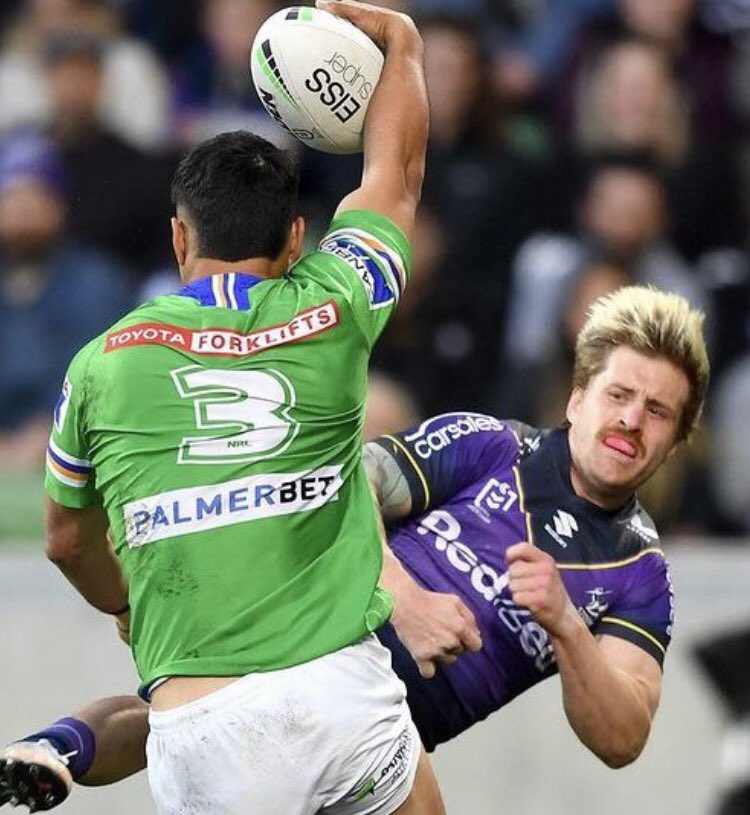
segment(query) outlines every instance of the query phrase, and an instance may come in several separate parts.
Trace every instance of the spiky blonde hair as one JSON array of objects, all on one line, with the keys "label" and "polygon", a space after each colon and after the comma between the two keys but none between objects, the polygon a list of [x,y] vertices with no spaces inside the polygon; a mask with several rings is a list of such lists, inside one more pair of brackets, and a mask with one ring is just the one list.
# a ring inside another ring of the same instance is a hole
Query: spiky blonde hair
[{"label": "spiky blonde hair", "polygon": [[689,385],[689,395],[680,417],[678,428],[678,440],[686,439],[697,425],[701,414],[709,379],[709,363],[703,331],[704,313],[692,308],[686,299],[678,295],[643,286],[626,286],[608,295],[598,298],[589,309],[587,320],[576,341],[573,386],[585,389],[591,379],[604,369],[609,355],[617,347],[626,346],[646,356],[666,358],[686,375]]}]

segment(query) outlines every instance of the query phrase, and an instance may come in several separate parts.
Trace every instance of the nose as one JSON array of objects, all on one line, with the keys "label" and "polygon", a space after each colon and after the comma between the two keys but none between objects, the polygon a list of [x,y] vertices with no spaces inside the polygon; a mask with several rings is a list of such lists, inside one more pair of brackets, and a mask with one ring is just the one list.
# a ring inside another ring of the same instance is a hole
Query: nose
[{"label": "nose", "polygon": [[641,429],[645,414],[645,406],[639,402],[634,400],[622,407],[619,420],[621,425],[626,429],[632,431]]}]

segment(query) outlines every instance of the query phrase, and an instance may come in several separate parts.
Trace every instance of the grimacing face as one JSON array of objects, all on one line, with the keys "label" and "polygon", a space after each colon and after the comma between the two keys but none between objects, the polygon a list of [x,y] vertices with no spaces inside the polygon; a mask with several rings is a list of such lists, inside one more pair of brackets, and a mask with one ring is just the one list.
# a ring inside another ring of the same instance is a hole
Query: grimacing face
[{"label": "grimacing face", "polygon": [[680,417],[689,396],[689,383],[685,373],[665,358],[648,356],[621,345],[611,352],[602,371],[591,379],[585,389],[576,388],[571,395],[566,412],[570,424],[571,480],[577,494],[607,509],[614,509],[624,504],[638,487],[646,481],[676,448]]}]

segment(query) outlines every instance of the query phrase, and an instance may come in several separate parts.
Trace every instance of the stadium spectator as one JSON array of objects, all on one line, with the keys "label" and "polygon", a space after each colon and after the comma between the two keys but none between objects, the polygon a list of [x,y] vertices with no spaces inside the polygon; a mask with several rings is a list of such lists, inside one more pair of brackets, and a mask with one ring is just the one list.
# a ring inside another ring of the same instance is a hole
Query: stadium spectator
[{"label": "stadium spectator", "polygon": [[158,4],[150,0],[124,0],[118,4],[122,9],[127,28],[154,48],[168,66],[179,62],[194,46],[199,37],[199,12],[203,0],[159,0]]},{"label": "stadium spectator", "polygon": [[165,263],[168,258],[164,239],[171,210],[167,192],[169,178],[176,162],[166,154],[146,153],[125,141],[103,121],[100,105],[104,80],[103,55],[105,46],[101,39],[80,32],[55,35],[44,43],[42,54],[45,84],[50,102],[50,118],[48,130],[63,158],[69,202],[69,227],[75,237],[117,257],[133,271],[142,275]]},{"label": "stadium spectator", "polygon": [[425,72],[431,103],[431,121],[424,198],[439,226],[440,258],[422,305],[419,325],[412,333],[425,335],[419,343],[425,352],[420,364],[431,370],[434,386],[430,394],[418,390],[419,400],[433,411],[457,408],[461,403],[479,408],[486,407],[485,372],[496,365],[496,351],[504,313],[507,267],[516,248],[532,227],[536,206],[542,205],[537,170],[504,142],[502,110],[491,89],[489,54],[483,46],[477,28],[464,21],[446,17],[424,19],[420,27],[425,43]]},{"label": "stadium spectator", "polygon": [[622,39],[633,38],[652,43],[662,50],[669,62],[679,88],[679,95],[688,101],[687,112],[691,129],[699,141],[713,143],[733,139],[739,135],[738,122],[733,103],[731,77],[737,55],[729,38],[707,28],[700,19],[697,0],[666,0],[656,4],[647,0],[619,0],[612,5],[610,14],[596,17],[583,27],[574,46],[569,53],[570,61],[552,80],[549,96],[565,124],[572,125],[579,84],[587,70],[591,59]]},{"label": "stadium spectator", "polygon": [[647,154],[663,175],[667,196],[666,237],[684,258],[696,267],[709,293],[714,325],[720,329],[712,339],[716,371],[737,353],[735,326],[742,323],[737,314],[738,303],[748,303],[747,261],[734,261],[738,250],[747,244],[747,219],[740,190],[741,178],[736,150],[731,142],[720,146],[697,136],[690,125],[688,99],[680,93],[674,68],[663,48],[649,41],[628,39],[607,47],[594,60],[582,86],[577,113],[577,153],[571,162],[561,161],[563,184],[580,173],[580,166],[601,150],[638,151]]},{"label": "stadium spectator", "polygon": [[439,361],[440,323],[435,317],[433,297],[437,283],[437,276],[443,267],[445,251],[444,237],[445,228],[429,204],[422,202],[416,216],[413,245],[411,281],[400,306],[373,353],[373,366],[407,384],[419,404],[429,404],[434,411],[440,403],[445,385],[442,379]]},{"label": "stadium spectator", "polygon": [[[504,114],[501,101],[491,91],[490,56],[483,43],[478,29],[469,23],[447,17],[423,19],[420,28],[425,44],[425,72],[431,105],[430,136],[425,192],[425,197],[446,225],[446,263],[449,268],[462,268],[462,275],[472,275],[475,283],[496,282],[496,269],[488,269],[488,258],[506,261],[529,225],[531,203],[539,190],[533,168],[504,142]],[[497,213],[502,213],[502,229],[497,229]]]},{"label": "stadium spectator", "polygon": [[668,51],[661,45],[650,40],[631,37],[615,41],[591,56],[575,87],[572,130],[573,142],[572,166],[564,165],[563,185],[575,171],[576,157],[604,151],[638,151],[650,153],[665,174],[671,218],[669,236],[681,252],[692,262],[704,251],[726,246],[742,246],[747,234],[738,179],[738,159],[732,143],[707,137],[694,127],[690,117],[691,99],[679,84],[679,75]]},{"label": "stadium spectator", "polygon": [[183,146],[189,146],[220,132],[240,128],[249,129],[282,145],[288,144],[287,136],[267,115],[256,94],[248,67],[249,49],[260,26],[280,5],[277,0],[203,0],[199,22],[200,37],[174,70],[175,115],[179,142]]},{"label": "stadium spectator", "polygon": [[531,236],[521,247],[513,263],[509,318],[502,349],[502,366],[498,373],[499,400],[504,410],[536,422],[540,419],[538,412],[545,399],[533,395],[557,360],[567,299],[579,275],[592,264],[615,264],[619,275],[627,274],[629,282],[654,285],[664,290],[680,293],[696,306],[705,310],[707,298],[698,280],[665,237],[668,220],[663,183],[650,162],[638,156],[606,156],[592,165],[579,202],[577,233],[568,234],[543,232]]},{"label": "stadium spectator", "polygon": [[84,342],[92,338],[128,309],[132,303],[121,269],[96,252],[71,240],[65,229],[66,208],[61,165],[50,143],[36,134],[19,133],[0,142],[0,308],[4,317],[0,323],[0,464],[37,467],[41,463],[49,430],[49,418],[70,356]]},{"label": "stadium spectator", "polygon": [[524,16],[516,32],[506,32],[497,42],[493,72],[494,82],[501,95],[517,104],[534,100],[545,84],[556,77],[565,65],[576,42],[581,28],[587,23],[611,13],[617,0],[555,0],[539,4],[522,4]]},{"label": "stadium spectator", "polygon": [[105,42],[103,91],[100,100],[103,121],[124,140],[144,149],[155,149],[165,145],[169,135],[169,88],[166,72],[149,47],[121,31],[121,20],[115,4],[100,0],[25,0],[18,17],[7,33],[0,56],[0,132],[33,124],[44,126],[49,119],[50,103],[44,84],[41,59],[43,45],[52,36],[69,33],[83,33],[101,38]]}]

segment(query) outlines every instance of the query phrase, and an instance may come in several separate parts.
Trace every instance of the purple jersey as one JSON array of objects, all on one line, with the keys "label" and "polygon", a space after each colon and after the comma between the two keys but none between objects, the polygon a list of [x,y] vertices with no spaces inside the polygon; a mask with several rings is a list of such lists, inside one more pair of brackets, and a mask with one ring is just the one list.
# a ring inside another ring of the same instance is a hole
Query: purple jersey
[{"label": "purple jersey", "polygon": [[427,750],[459,734],[556,670],[554,654],[548,635],[527,610],[514,605],[507,583],[505,551],[511,545],[527,539],[556,558],[567,592],[594,635],[615,635],[640,646],[662,664],[671,635],[673,603],[669,574],[654,525],[635,498],[618,511],[606,511],[577,496],[571,487],[568,438],[565,430],[540,431],[521,424],[472,413],[457,413],[434,417],[417,428],[376,441],[396,460],[411,489],[413,515],[390,534],[390,545],[410,573],[427,589],[458,594],[475,614],[484,645],[480,653],[465,653],[453,666],[442,666],[433,680],[422,680],[412,659],[388,627],[378,633],[393,652],[394,668],[407,685],[409,704]]}]

